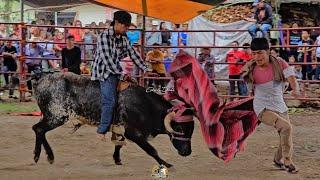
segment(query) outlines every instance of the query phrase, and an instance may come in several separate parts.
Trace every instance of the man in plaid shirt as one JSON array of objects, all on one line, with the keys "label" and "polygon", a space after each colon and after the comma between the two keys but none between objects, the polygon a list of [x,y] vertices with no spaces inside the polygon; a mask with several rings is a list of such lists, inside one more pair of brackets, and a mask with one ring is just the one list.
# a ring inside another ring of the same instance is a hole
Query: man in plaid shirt
[{"label": "man in plaid shirt", "polygon": [[128,12],[122,11],[118,11],[113,14],[115,15],[111,24],[111,28],[106,30],[98,35],[97,42],[97,48],[94,61],[92,75],[91,80],[100,80],[100,87],[102,99],[101,101],[102,105],[101,114],[101,121],[99,126],[97,130],[98,138],[105,141],[105,136],[112,122],[113,112],[114,108],[116,104],[117,92],[117,88],[118,80],[127,81],[125,80],[130,80],[130,75],[124,74],[120,65],[120,61],[125,57],[129,56],[137,66],[145,72],[151,72],[152,70],[147,67],[144,63],[140,56],[133,48],[130,44],[126,34],[131,23],[131,16]]}]

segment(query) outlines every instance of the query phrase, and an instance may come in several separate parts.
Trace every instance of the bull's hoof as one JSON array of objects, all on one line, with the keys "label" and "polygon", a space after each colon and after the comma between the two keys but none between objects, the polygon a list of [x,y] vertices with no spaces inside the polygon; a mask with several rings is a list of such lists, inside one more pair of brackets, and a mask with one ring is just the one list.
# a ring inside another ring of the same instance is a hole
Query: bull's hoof
[{"label": "bull's hoof", "polygon": [[121,161],[116,161],[115,164],[118,165],[122,165]]},{"label": "bull's hoof", "polygon": [[54,162],[54,156],[53,155],[49,155],[48,154],[47,159],[50,164],[53,164]]},{"label": "bull's hoof", "polygon": [[163,164],[168,168],[174,167],[173,166],[173,165],[168,163]]},{"label": "bull's hoof", "polygon": [[34,158],[35,163],[37,163],[39,159],[39,156],[35,155]]}]

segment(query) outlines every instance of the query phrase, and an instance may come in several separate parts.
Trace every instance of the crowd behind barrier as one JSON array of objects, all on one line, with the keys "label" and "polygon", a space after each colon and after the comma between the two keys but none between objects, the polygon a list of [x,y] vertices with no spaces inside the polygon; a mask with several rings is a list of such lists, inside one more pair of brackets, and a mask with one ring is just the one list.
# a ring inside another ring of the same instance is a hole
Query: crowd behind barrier
[{"label": "crowd behind barrier", "polygon": [[[19,89],[21,102],[25,100],[25,92],[28,96],[32,96],[32,88],[29,78],[32,70],[37,67],[41,67],[44,72],[57,72],[63,70],[63,52],[71,53],[68,48],[68,38],[73,36],[72,43],[80,50],[76,52],[81,60],[81,74],[90,76],[92,63],[94,58],[97,35],[105,29],[109,27],[108,23],[98,26],[93,23],[89,25],[82,26],[81,22],[77,20],[72,25],[62,26],[46,25],[45,22],[27,24],[19,23],[0,23],[0,51],[1,67],[0,72],[4,77],[4,83],[1,77],[0,92],[9,89],[9,98],[17,98],[12,92]],[[193,49],[196,57],[203,68],[215,84],[219,81],[229,81],[232,91],[227,95],[220,95],[224,98],[241,97],[246,97],[248,92],[242,93],[240,88],[242,80],[236,76],[237,72],[247,61],[251,60],[251,55],[249,44],[241,44],[234,42],[228,46],[216,46],[215,35],[211,46],[188,46],[188,33],[199,32],[234,32],[244,30],[188,30],[187,24],[181,28],[175,24],[173,30],[169,30],[161,23],[160,28],[154,23],[151,30],[144,30],[137,29],[133,23],[127,34],[129,41],[147,62],[154,71],[160,75],[157,77],[146,77],[139,72],[128,56],[121,62],[124,72],[129,73],[134,77],[138,78],[147,86],[158,88],[165,85],[170,78],[167,72],[174,57],[179,49]],[[273,29],[269,31],[282,31],[285,36],[285,42],[281,44],[279,39],[270,45],[274,56],[283,57],[296,71],[296,76],[300,84],[314,84],[320,84],[319,73],[320,75],[320,35],[311,40],[308,30],[320,30],[320,27],[301,27],[297,28]],[[214,55],[210,53],[212,48],[233,48],[227,53],[225,62],[216,62]],[[229,78],[217,78],[214,64],[225,64],[229,69]],[[320,98],[312,98],[304,97],[300,100],[320,100]],[[291,32],[301,32],[299,39],[298,36],[291,36]],[[238,92],[240,96],[235,95],[235,82],[237,82]],[[293,37],[295,41],[301,40],[298,44],[291,43]],[[19,88],[15,85],[19,82]]]}]

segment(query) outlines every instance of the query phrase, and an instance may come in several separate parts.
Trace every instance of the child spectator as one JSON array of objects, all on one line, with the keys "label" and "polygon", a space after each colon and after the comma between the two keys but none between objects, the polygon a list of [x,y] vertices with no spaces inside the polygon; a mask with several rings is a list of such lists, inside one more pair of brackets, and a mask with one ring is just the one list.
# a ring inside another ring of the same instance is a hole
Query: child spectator
[{"label": "child spectator", "polygon": [[[160,48],[154,48],[153,50],[148,52],[147,55],[146,60],[150,62],[154,73],[157,73],[160,77],[164,77],[166,76],[166,72],[163,60],[164,60],[164,56]],[[157,86],[161,85],[161,87],[164,87],[164,80],[155,80],[154,83]],[[159,46],[161,45],[156,43],[152,45],[155,46]]]}]

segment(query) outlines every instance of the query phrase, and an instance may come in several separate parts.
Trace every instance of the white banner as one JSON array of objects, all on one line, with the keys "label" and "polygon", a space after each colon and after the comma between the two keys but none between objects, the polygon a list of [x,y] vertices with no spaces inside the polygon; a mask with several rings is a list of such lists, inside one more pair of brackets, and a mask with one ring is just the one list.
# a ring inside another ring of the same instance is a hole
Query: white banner
[{"label": "white banner", "polygon": [[[240,21],[232,23],[226,24],[216,23],[208,20],[201,16],[199,16],[189,21],[189,30],[247,30],[252,23],[245,21]],[[233,41],[238,41],[241,47],[244,43],[251,43],[251,38],[250,34],[246,31],[247,32],[215,32],[215,46],[230,46]],[[199,32],[195,33],[193,32],[188,34],[188,46],[212,46],[214,43],[214,32]],[[225,62],[226,53],[232,49],[230,48],[212,48],[211,54],[216,58],[216,62]],[[220,64],[215,66],[216,77],[220,78],[224,78],[228,76],[227,69],[228,65],[222,65]],[[195,55],[195,50],[189,49],[190,53]],[[196,49],[197,55],[200,53],[200,49]]]}]

